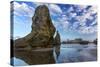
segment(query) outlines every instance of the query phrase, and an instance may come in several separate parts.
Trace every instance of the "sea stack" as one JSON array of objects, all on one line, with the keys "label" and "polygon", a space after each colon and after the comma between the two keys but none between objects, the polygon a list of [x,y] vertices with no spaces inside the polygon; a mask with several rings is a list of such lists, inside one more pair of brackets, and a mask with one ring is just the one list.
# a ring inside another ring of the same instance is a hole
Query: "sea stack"
[{"label": "sea stack", "polygon": [[[31,64],[42,64],[55,63],[55,61],[53,55],[53,49],[57,44],[57,48],[56,52],[60,51],[58,49],[58,45],[60,49],[60,36],[53,24],[51,19],[48,7],[45,5],[41,5],[37,7],[35,11],[34,16],[32,18],[32,24],[31,29],[32,29],[30,33],[24,37],[22,38],[16,39],[14,42],[14,57],[20,58],[21,59],[25,61],[26,63]],[[55,32],[57,32],[57,34],[55,38],[54,37]]]}]

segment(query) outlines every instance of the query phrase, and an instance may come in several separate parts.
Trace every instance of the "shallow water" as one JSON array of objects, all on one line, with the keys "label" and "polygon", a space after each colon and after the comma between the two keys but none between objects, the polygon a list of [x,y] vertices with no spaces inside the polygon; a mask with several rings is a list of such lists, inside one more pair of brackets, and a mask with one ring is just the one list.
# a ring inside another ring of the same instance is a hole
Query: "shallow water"
[{"label": "shallow water", "polygon": [[[62,44],[60,50],[60,56],[59,54],[58,58],[56,58],[56,54],[54,52],[55,56],[54,54],[56,62],[57,63],[63,63],[76,62],[90,61],[96,61],[97,59],[97,46],[96,45],[91,43],[91,44],[84,45],[76,44]],[[16,66],[23,65],[29,65],[27,63],[20,59],[14,57],[12,60],[14,61],[14,65],[18,65]]]},{"label": "shallow water", "polygon": [[90,61],[96,61],[97,59],[97,54],[96,56],[97,52],[96,54],[97,50],[96,51],[97,48],[95,44],[79,45],[81,44],[62,44],[61,47],[60,51],[61,51],[59,56],[57,60],[57,63],[61,63],[70,62],[77,62]]}]

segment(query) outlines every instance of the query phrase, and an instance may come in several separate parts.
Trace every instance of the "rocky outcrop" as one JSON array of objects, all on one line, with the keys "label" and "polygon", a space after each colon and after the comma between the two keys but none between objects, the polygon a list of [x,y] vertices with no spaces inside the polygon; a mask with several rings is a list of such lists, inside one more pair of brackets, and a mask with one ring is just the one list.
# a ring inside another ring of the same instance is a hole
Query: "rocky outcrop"
[{"label": "rocky outcrop", "polygon": [[60,53],[60,47],[61,43],[60,38],[60,34],[58,32],[58,30],[54,40],[55,52],[57,56],[57,59]]},{"label": "rocky outcrop", "polygon": [[32,18],[32,27],[31,25],[32,28],[31,33],[24,37],[19,39],[15,40],[15,47],[25,47],[29,46],[34,47],[38,47],[36,46],[43,47],[41,46],[46,47],[52,47],[51,41],[52,42],[53,41],[53,37],[55,30],[55,28],[52,23],[49,12],[48,8],[44,5],[37,7],[34,15]]},{"label": "rocky outcrop", "polygon": [[[55,63],[53,56],[53,50],[52,48],[56,46],[57,46],[56,50],[57,49],[57,51],[56,51],[57,53],[59,48],[60,48],[60,36],[58,32],[57,33],[56,37],[55,38],[53,37],[55,32],[56,32],[56,30],[53,24],[52,25],[52,21],[50,17],[49,11],[47,7],[48,6],[42,5],[41,5],[37,7],[35,11],[34,16],[32,18],[32,24],[31,28],[32,28],[31,32],[26,36],[22,38],[20,38],[14,41],[14,52],[15,50],[14,55],[15,57],[20,58],[24,60],[29,64],[36,64]],[[42,50],[45,48],[51,48],[50,50],[46,49],[48,50]],[[52,61],[50,60],[51,58],[52,60]],[[58,49],[58,45],[59,47]]]}]

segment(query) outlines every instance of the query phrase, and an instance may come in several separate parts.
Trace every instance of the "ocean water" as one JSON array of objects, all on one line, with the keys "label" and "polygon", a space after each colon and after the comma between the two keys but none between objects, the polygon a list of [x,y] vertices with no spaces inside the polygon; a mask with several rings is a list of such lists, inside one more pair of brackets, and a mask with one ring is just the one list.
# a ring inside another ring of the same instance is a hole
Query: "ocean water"
[{"label": "ocean water", "polygon": [[[54,55],[55,57],[56,63],[65,63],[78,62],[92,61],[96,61],[97,59],[97,46],[95,44],[91,43],[92,44],[79,45],[81,44],[62,44],[60,47],[60,53],[57,59],[56,54]],[[22,65],[20,66],[24,65],[28,65],[26,62],[18,58],[14,57],[10,60],[13,60],[15,66],[19,66]]]},{"label": "ocean water", "polygon": [[57,60],[57,63],[63,63],[74,62],[78,62],[91,61],[96,61],[97,59],[97,48],[95,44],[79,45],[81,44],[63,44],[61,45],[60,54]]}]

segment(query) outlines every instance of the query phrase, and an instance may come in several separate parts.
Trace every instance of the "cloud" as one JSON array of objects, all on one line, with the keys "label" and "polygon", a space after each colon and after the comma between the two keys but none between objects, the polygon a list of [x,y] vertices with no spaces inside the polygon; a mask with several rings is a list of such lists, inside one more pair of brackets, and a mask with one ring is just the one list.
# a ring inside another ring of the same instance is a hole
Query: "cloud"
[{"label": "cloud", "polygon": [[[97,28],[96,28],[96,25],[95,26],[91,26],[97,23],[97,7],[96,6],[91,6],[89,9],[86,9],[88,6],[86,7],[86,6],[77,6],[77,7],[75,5],[76,9],[78,9],[79,11],[84,10],[85,12],[82,12],[82,15],[75,15],[74,19],[76,19],[77,20],[77,22],[74,22],[74,24],[72,25],[74,30],[74,29],[78,27],[77,31],[84,34],[86,33],[87,34],[95,33]],[[88,26],[87,26],[88,23]],[[77,13],[77,12],[76,12]],[[95,14],[95,15],[94,14]],[[94,16],[93,15],[94,15]]]},{"label": "cloud", "polygon": [[97,12],[97,7],[95,6],[91,6],[88,10],[84,9],[86,12],[84,12],[82,16],[79,17],[82,18],[83,20],[87,20],[86,19],[92,20],[94,16],[91,15],[98,13]]},{"label": "cloud", "polygon": [[58,14],[58,13],[62,13],[62,11],[60,7],[58,5],[54,4],[49,4],[49,6],[48,6],[51,11]]},{"label": "cloud", "polygon": [[72,5],[67,11],[67,13],[69,13],[73,11],[74,11],[74,9]]},{"label": "cloud", "polygon": [[97,24],[97,18],[90,24],[93,25]]},{"label": "cloud", "polygon": [[73,6],[68,7],[70,8],[66,8],[67,10],[62,13],[65,13],[67,17],[68,19],[69,17],[69,21],[70,20],[75,17],[76,17],[77,13],[72,11],[74,11],[74,10]]},{"label": "cloud", "polygon": [[20,16],[32,17],[34,13],[35,8],[34,10],[34,8],[30,6],[25,3],[21,3],[21,4],[17,2],[13,2],[14,12],[15,15]]},{"label": "cloud", "polygon": [[79,22],[74,22],[72,26],[70,27],[75,30],[76,30],[79,25],[80,25]]},{"label": "cloud", "polygon": [[64,14],[62,15],[57,19],[61,22],[69,20],[68,19],[68,17]]},{"label": "cloud", "polygon": [[76,16],[76,20],[78,20],[78,21],[83,23],[86,22],[87,19],[92,20],[93,18],[92,14],[89,10],[89,13],[88,10],[86,14],[85,12],[84,14],[80,16]]},{"label": "cloud", "polygon": [[50,11],[50,14],[53,16],[59,16],[63,13],[61,8],[56,4],[48,4],[48,7]]},{"label": "cloud", "polygon": [[66,19],[68,19],[66,15],[62,15],[61,17],[57,18],[57,20],[53,20],[53,22],[57,30],[58,29],[60,31],[67,32],[69,25],[69,21]]},{"label": "cloud", "polygon": [[80,23],[86,23],[86,18],[83,14],[83,16],[76,16],[75,19]]},{"label": "cloud", "polygon": [[83,10],[87,8],[87,5],[74,5],[74,7],[75,7],[77,12],[81,12]]},{"label": "cloud", "polygon": [[91,34],[95,32],[97,32],[97,26],[92,26],[94,27],[90,26],[88,27],[84,26],[82,27],[80,27],[78,31],[80,33],[87,34]]},{"label": "cloud", "polygon": [[89,8],[88,12],[91,14],[93,14],[97,13],[97,9],[98,11],[97,6],[91,6],[93,7]]},{"label": "cloud", "polygon": [[72,12],[68,13],[69,18],[68,16],[69,20],[71,20],[73,17],[74,19],[77,15],[77,13],[73,12],[75,13]]}]

